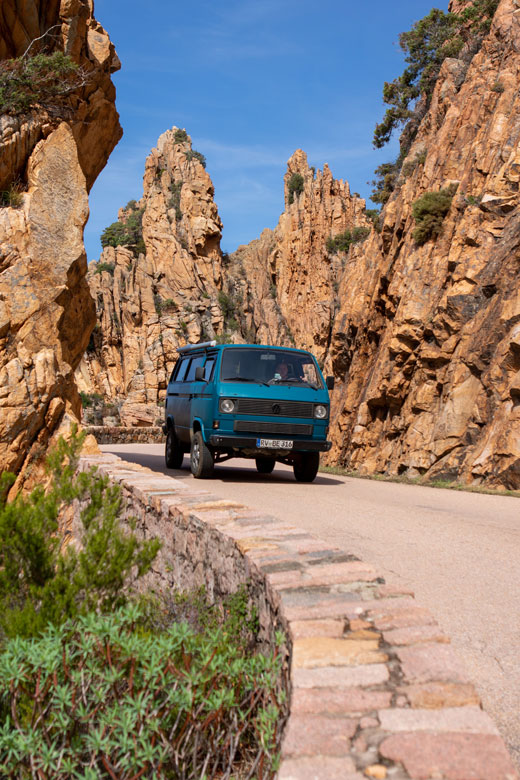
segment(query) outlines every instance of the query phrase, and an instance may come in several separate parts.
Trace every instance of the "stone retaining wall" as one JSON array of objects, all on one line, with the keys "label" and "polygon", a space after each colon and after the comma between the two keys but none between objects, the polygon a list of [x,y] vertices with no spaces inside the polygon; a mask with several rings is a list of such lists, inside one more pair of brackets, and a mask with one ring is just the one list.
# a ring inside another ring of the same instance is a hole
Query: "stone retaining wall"
[{"label": "stone retaining wall", "polygon": [[162,443],[165,439],[161,426],[139,427],[107,426],[83,426],[86,432],[93,435],[99,444],[147,443]]},{"label": "stone retaining wall", "polygon": [[430,613],[416,604],[412,593],[387,584],[372,566],[283,521],[211,495],[211,481],[203,489],[122,460],[110,454],[82,457],[81,469],[94,465],[121,485],[128,504],[128,514],[138,517],[138,526],[145,536],[160,536],[164,543],[153,573],[154,586],[190,589],[205,585],[210,595],[228,594],[247,581],[259,609],[262,639],[269,643],[278,627],[286,631],[290,690],[290,713],[283,739],[279,780],[364,780],[368,778],[428,780],[518,780],[513,764],[493,722],[484,711],[464,668]]}]

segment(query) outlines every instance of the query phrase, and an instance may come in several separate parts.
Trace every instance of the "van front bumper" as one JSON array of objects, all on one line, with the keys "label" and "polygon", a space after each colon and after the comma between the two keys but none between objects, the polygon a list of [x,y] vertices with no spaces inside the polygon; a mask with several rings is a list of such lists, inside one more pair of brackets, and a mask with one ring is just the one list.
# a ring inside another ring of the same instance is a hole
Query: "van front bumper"
[{"label": "van front bumper", "polygon": [[[209,437],[209,444],[213,447],[220,449],[237,449],[254,450],[264,454],[268,452],[281,452],[275,448],[261,448],[257,447],[257,438],[278,440],[284,437],[274,434],[271,436],[264,434],[257,436],[240,437],[235,435],[228,435],[214,434]],[[311,451],[326,452],[330,450],[332,445],[331,441],[305,440],[292,440],[294,445],[289,449],[282,449],[285,453],[297,451]]]}]

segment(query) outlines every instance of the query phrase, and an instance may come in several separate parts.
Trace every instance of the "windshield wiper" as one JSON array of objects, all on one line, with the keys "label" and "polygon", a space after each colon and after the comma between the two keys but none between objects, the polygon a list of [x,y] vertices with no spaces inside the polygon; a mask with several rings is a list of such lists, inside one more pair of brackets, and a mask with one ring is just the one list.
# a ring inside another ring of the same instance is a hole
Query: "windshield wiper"
[{"label": "windshield wiper", "polygon": [[261,380],[245,377],[235,376],[233,377],[224,377],[222,381],[229,381],[248,382],[265,385],[265,386],[269,386],[267,383]]}]

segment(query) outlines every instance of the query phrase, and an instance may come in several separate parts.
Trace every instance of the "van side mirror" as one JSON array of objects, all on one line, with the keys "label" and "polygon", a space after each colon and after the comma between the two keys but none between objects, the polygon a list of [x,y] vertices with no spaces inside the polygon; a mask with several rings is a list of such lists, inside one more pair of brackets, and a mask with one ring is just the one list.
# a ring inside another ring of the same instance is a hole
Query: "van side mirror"
[{"label": "van side mirror", "polygon": [[205,371],[204,367],[200,366],[199,366],[195,368],[195,381],[205,381]]},{"label": "van side mirror", "polygon": [[327,376],[326,379],[326,385],[328,390],[334,390],[335,380],[334,376]]}]

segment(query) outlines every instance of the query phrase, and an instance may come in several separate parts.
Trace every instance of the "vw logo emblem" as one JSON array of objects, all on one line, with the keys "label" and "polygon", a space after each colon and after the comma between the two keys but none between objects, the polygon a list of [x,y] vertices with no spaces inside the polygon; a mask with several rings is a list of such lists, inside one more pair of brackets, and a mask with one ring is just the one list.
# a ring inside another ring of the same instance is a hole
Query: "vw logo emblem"
[{"label": "vw logo emblem", "polygon": [[281,410],[281,408],[279,404],[273,404],[272,408],[272,412],[275,414],[280,414]]}]

